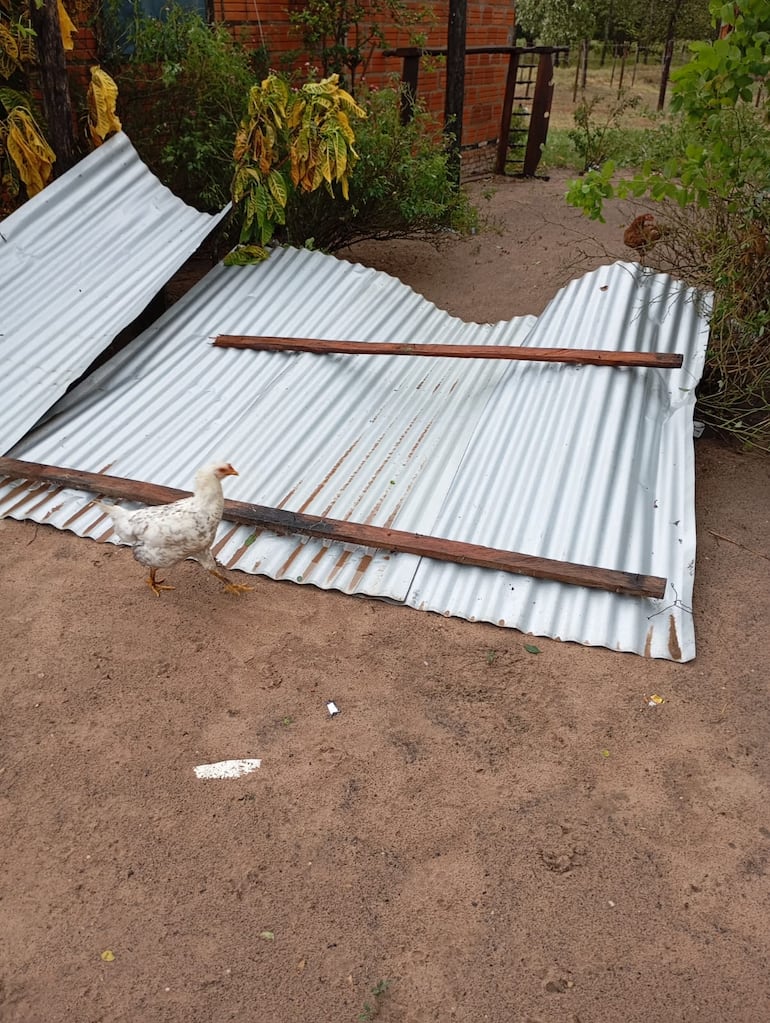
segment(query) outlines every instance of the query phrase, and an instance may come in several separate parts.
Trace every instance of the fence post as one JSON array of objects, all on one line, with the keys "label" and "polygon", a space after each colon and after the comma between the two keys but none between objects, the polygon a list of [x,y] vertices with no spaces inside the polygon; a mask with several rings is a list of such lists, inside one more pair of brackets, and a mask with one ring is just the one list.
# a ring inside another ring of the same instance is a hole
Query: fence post
[{"label": "fence post", "polygon": [[526,177],[533,177],[542,155],[542,148],[546,141],[554,86],[553,77],[553,50],[539,53],[538,66],[535,87],[535,94],[531,111],[527,143],[522,174]]},{"label": "fence post", "polygon": [[518,75],[519,57],[519,49],[513,49],[509,56],[503,107],[498,142],[495,170],[495,174],[504,174],[510,139],[511,124],[516,84]]}]

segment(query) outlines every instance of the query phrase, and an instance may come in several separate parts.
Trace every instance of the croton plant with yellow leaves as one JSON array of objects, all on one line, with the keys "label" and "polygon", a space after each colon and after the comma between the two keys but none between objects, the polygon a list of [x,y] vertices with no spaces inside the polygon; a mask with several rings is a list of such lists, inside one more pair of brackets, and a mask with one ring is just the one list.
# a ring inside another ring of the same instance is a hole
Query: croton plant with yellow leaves
[{"label": "croton plant with yellow leaves", "polygon": [[333,197],[337,185],[343,198],[348,199],[349,176],[359,158],[354,146],[355,135],[350,119],[366,117],[366,113],[340,85],[338,74],[293,89],[283,77],[271,75],[250,90],[247,113],[236,136],[234,151],[235,172],[232,183],[233,204],[241,219],[240,245],[224,259],[227,264],[246,264],[264,259],[267,254],[265,247],[280,227],[286,223],[286,208],[292,193],[309,193],[323,186]]},{"label": "croton plant with yellow leaves", "polygon": [[[42,190],[51,178],[56,157],[34,115],[32,101],[28,92],[15,86],[26,83],[27,74],[37,60],[35,36],[25,7],[20,11],[8,0],[0,0],[0,190],[13,200],[17,198],[22,183],[29,198]],[[98,145],[110,134],[121,129],[120,122],[115,112],[117,89],[112,79],[101,68],[92,68],[88,96],[88,129],[92,144]],[[73,50],[73,35],[77,30],[61,0],[57,0],[58,14],[64,51]]]}]

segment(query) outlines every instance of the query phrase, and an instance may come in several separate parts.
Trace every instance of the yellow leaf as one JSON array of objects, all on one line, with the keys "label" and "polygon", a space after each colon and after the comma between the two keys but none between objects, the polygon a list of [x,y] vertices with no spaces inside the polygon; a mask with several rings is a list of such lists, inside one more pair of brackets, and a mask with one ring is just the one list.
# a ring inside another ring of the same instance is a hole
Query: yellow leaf
[{"label": "yellow leaf", "polygon": [[18,41],[6,23],[0,21],[0,72],[4,78],[9,78],[19,63],[19,50]]},{"label": "yellow leaf", "polygon": [[68,51],[74,49],[74,43],[72,38],[72,34],[77,32],[77,28],[73,23],[62,1],[63,0],[57,0],[58,11],[63,48]]},{"label": "yellow leaf", "polygon": [[7,136],[6,143],[7,151],[14,163],[30,197],[41,191],[49,180],[55,160],[55,155],[43,136],[31,114],[23,108],[17,106],[9,114],[7,120]]},{"label": "yellow leaf", "polygon": [[273,198],[278,205],[282,208],[286,206],[288,199],[288,195],[285,182],[283,176],[277,171],[274,170],[270,172],[268,179],[268,187]]},{"label": "yellow leaf", "polygon": [[113,951],[108,949],[103,951],[100,956],[101,960],[105,962],[113,962],[115,959],[115,955]]},{"label": "yellow leaf", "polygon": [[100,145],[109,135],[120,131],[122,127],[121,123],[116,113],[116,105],[118,93],[117,85],[111,77],[99,67],[91,67],[91,80],[88,90],[88,125],[92,140],[95,146]]}]

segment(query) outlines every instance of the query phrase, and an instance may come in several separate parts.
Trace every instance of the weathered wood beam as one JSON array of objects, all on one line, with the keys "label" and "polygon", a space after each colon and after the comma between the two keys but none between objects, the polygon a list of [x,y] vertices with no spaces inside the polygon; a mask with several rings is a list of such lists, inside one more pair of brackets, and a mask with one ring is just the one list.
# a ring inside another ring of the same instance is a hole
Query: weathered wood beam
[{"label": "weathered wood beam", "polygon": [[[302,534],[325,540],[393,551],[486,568],[641,597],[662,598],[667,585],[664,578],[555,560],[415,533],[310,515],[226,499],[223,516],[226,520],[283,534]],[[67,468],[23,461],[2,457],[0,461],[0,476],[95,492],[99,495],[157,505],[190,496],[190,492],[139,481]]]},{"label": "weathered wood beam", "polygon": [[603,350],[482,345],[462,345],[397,342],[369,342],[264,336],[232,335],[218,335],[213,342],[214,346],[244,349],[278,351],[299,351],[326,354],[392,355],[489,359],[590,364],[595,365],[672,368],[681,368],[684,355],[676,353],[632,352]]}]

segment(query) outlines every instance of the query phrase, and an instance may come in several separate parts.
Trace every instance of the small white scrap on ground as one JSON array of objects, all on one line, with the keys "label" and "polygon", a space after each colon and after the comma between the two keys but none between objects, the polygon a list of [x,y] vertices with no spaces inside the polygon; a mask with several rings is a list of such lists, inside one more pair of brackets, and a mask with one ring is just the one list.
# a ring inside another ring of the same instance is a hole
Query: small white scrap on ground
[{"label": "small white scrap on ground", "polygon": [[252,772],[260,767],[261,759],[235,759],[196,766],[194,770],[196,775],[199,779],[228,778],[236,778]]},{"label": "small white scrap on ground", "polygon": [[332,701],[330,701],[326,704],[328,712],[331,717],[338,715],[340,711],[336,704]]}]

